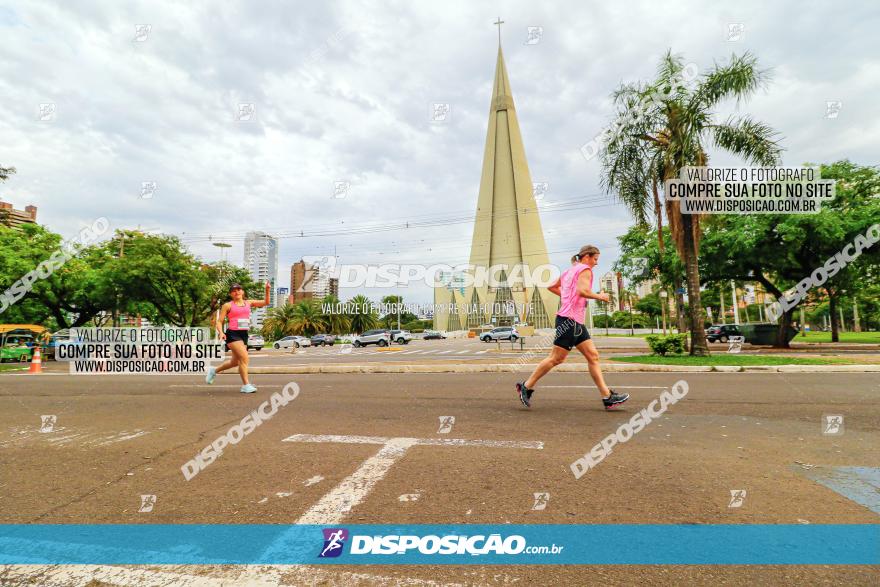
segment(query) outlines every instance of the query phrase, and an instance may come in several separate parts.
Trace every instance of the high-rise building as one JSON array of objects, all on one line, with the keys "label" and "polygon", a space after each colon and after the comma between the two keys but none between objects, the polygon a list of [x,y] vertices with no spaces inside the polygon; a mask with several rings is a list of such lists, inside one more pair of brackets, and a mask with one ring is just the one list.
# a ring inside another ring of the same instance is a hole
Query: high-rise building
[{"label": "high-rise building", "polygon": [[329,271],[323,270],[317,265],[309,263],[302,259],[291,266],[290,275],[291,287],[290,302],[295,303],[307,299],[321,299],[330,295],[338,298],[339,289],[338,284],[338,278],[332,277]]},{"label": "high-rise building", "polygon": [[[249,273],[252,279],[259,284],[270,282],[270,303],[268,307],[258,308],[253,311],[252,316],[253,325],[256,329],[261,327],[268,308],[276,307],[278,260],[278,239],[264,232],[253,231],[246,234],[244,246],[244,267]],[[261,287],[259,292],[261,297],[265,289]]]},{"label": "high-rise building", "polygon": [[0,225],[3,225],[14,228],[26,223],[36,223],[37,207],[32,205],[27,205],[23,211],[14,209],[12,204],[0,201]]},{"label": "high-rise building", "polygon": [[458,286],[454,281],[442,280],[434,288],[435,309],[434,328],[441,330],[461,330],[489,323],[501,326],[523,321],[537,328],[551,328],[558,308],[558,297],[524,277],[534,275],[536,268],[550,265],[529,170],[503,54],[499,43],[494,82],[470,257],[470,265],[477,268],[499,268],[488,273],[495,277],[488,280],[479,279],[467,287]]},{"label": "high-rise building", "polygon": [[636,296],[640,299],[644,298],[652,294],[655,286],[659,285],[659,280],[652,278],[641,282],[635,289]]}]

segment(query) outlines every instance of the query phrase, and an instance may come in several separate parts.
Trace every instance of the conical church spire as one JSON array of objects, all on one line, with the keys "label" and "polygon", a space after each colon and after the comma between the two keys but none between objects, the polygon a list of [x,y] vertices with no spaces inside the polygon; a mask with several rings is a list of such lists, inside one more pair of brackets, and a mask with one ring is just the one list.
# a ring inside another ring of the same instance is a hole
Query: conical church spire
[{"label": "conical church spire", "polygon": [[[475,296],[483,308],[492,308],[482,319],[494,319],[495,325],[504,325],[523,320],[539,328],[550,327],[558,305],[558,299],[543,287],[536,287],[523,278],[525,273],[534,274],[536,268],[550,264],[518,121],[508,74],[499,38],[499,42],[475,221],[470,258],[471,266],[490,268],[502,266],[502,270],[494,272],[496,283],[479,283],[462,291],[454,290],[449,294],[463,307],[471,306]],[[496,302],[507,302],[511,300],[517,305],[516,313],[499,313]],[[445,329],[445,324],[452,324],[451,316],[435,316],[436,328]],[[474,323],[463,313],[456,322],[463,324]],[[442,296],[435,295],[435,300],[440,301]]]}]

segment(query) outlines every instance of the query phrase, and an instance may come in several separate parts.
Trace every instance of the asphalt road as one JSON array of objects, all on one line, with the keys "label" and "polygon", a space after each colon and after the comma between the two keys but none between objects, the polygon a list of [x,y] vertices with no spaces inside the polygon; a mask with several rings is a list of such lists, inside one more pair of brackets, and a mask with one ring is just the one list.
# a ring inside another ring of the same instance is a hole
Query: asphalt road
[{"label": "asphalt road", "polygon": [[[531,411],[521,407],[513,394],[513,375],[485,374],[330,375],[257,375],[258,394],[240,395],[235,377],[222,377],[210,388],[198,377],[92,377],[0,375],[0,523],[291,523],[310,519],[316,523],[744,523],[878,523],[878,512],[812,480],[810,474],[840,466],[880,467],[880,387],[875,374],[608,374],[610,384],[633,395],[623,412],[606,413],[583,374],[552,374],[542,381]],[[65,585],[137,585],[227,585],[231,582],[277,584],[562,584],[876,584],[876,569],[861,567],[735,567],[681,566],[505,567],[282,567],[256,570],[231,567],[142,569],[7,568],[0,571],[0,584]],[[362,496],[348,496],[350,509],[325,507],[329,495],[378,449],[376,445],[343,443],[327,435],[541,442],[541,450],[485,446],[414,446]],[[569,464],[682,377],[689,383],[688,396],[579,480],[574,478]],[[195,453],[292,380],[301,387],[299,397],[188,482],[179,470]],[[822,435],[823,414],[843,414],[846,432],[838,436]],[[154,510],[140,513],[141,495],[156,495]],[[730,508],[731,490],[747,490],[741,507]],[[537,492],[550,493],[546,509],[532,510]],[[45,416],[53,416],[51,431],[39,432]],[[450,429],[441,433],[442,417],[455,416]],[[301,439],[324,437],[322,442],[284,441],[294,435]]]}]

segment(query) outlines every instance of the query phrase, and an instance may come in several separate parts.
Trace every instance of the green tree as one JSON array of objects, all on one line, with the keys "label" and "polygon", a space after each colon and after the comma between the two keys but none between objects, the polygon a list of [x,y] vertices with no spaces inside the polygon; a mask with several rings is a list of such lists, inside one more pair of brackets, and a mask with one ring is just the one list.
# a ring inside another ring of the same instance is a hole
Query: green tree
[{"label": "green tree", "polygon": [[[71,256],[46,278],[39,278],[33,281],[29,290],[1,314],[3,322],[39,323],[61,328],[79,327],[85,325],[96,316],[113,307],[112,290],[107,287],[107,258],[99,246],[78,249],[66,248]],[[14,229],[0,225],[0,249],[3,253],[0,257],[0,292],[6,291],[42,263],[53,258],[62,248],[62,237],[37,224],[24,224]]]},{"label": "green tree", "polygon": [[[390,295],[382,297],[382,304],[390,306],[397,305],[401,305],[400,319],[399,321],[401,325],[417,319],[416,315],[402,310],[403,298],[397,295]],[[398,323],[398,314],[395,312],[390,312],[381,317],[380,321],[383,326],[390,329],[396,328]]]},{"label": "green tree", "polygon": [[[816,214],[768,215],[718,215],[707,223],[703,242],[700,271],[707,280],[722,281],[732,279],[743,281],[756,281],[777,298],[808,276],[861,235],[880,219],[880,171],[875,167],[861,167],[846,160],[819,167],[823,178],[837,180],[836,198],[822,204],[822,210]],[[825,282],[821,288],[811,290],[806,301],[820,302],[826,297],[832,326],[832,340],[836,341],[839,318],[838,303],[878,283],[880,272],[880,245],[875,244]],[[791,325],[797,305],[779,317],[776,346],[788,346],[784,333]]]},{"label": "green tree", "polygon": [[379,322],[377,313],[371,310],[371,301],[364,295],[357,295],[347,302],[353,311],[348,316],[350,320],[351,329],[354,333],[359,334],[371,329],[376,328]]},{"label": "green tree", "polygon": [[635,303],[634,308],[636,310],[649,318],[649,324],[654,325],[657,317],[660,317],[662,313],[661,301],[659,295],[656,293],[651,293],[641,298]]},{"label": "green tree", "polygon": [[307,299],[293,304],[292,321],[293,333],[302,335],[309,336],[325,331],[327,327],[325,318],[319,303],[315,300]]},{"label": "green tree", "polygon": [[340,303],[338,298],[332,295],[327,295],[322,300],[322,304],[324,320],[327,326],[329,333],[336,334],[347,334],[351,328],[351,320],[349,316],[341,312],[336,312],[336,306]]},{"label": "green tree", "polygon": [[109,264],[109,282],[124,301],[147,302],[153,307],[153,321],[178,326],[197,326],[209,323],[218,307],[228,300],[228,285],[234,281],[238,281],[253,298],[262,298],[262,290],[248,276],[245,270],[224,264],[210,265],[204,264],[184,248],[177,237],[164,235],[151,235],[136,231],[117,231],[116,235],[104,245],[105,255],[112,260]]},{"label": "green tree", "polygon": [[264,337],[270,340],[276,340],[285,336],[296,334],[296,318],[297,320],[296,307],[294,304],[285,304],[279,307],[269,309],[263,324],[262,332]]},{"label": "green tree", "polygon": [[[649,83],[623,85],[613,94],[618,110],[615,121],[616,131],[611,133],[603,158],[602,184],[626,205],[638,223],[647,224],[648,213],[660,205],[656,192],[658,183],[677,178],[684,166],[706,166],[708,162],[707,146],[711,144],[755,164],[772,165],[778,163],[781,150],[775,139],[776,134],[770,127],[747,116],[715,122],[715,112],[721,102],[734,97],[739,101],[747,98],[766,82],[766,74],[758,69],[756,59],[747,53],[738,57],[734,54],[727,65],[717,64],[702,76],[691,89],[681,82],[686,74],[683,60],[669,52],[661,62],[656,79]],[[694,355],[709,355],[703,327],[703,312],[700,297],[699,253],[700,231],[700,216],[681,213],[678,202],[666,199],[665,204],[666,215],[677,250],[684,262],[689,302],[691,341],[690,353]]]}]

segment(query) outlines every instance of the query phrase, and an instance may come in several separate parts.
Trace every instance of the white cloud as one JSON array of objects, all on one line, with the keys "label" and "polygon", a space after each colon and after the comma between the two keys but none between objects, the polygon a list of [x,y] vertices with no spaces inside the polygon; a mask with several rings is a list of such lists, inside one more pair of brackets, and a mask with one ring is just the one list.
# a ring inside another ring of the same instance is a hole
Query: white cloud
[{"label": "white cloud", "polygon": [[[495,14],[484,13],[478,5],[461,0],[439,4],[389,4],[378,1],[257,5],[245,2],[193,5],[158,1],[138,4],[31,2],[0,10],[0,92],[3,109],[0,126],[5,146],[0,162],[20,170],[1,190],[4,200],[39,206],[39,219],[66,235],[98,216],[107,215],[116,227],[141,226],[183,235],[195,251],[210,259],[218,254],[202,235],[219,235],[236,245],[229,258],[241,257],[241,238],[247,230],[292,231],[388,222],[414,216],[468,214],[475,210],[496,48]],[[505,54],[533,179],[551,183],[550,202],[598,194],[598,162],[586,162],[577,150],[607,123],[611,111],[608,96],[619,83],[652,77],[657,60],[669,46],[704,68],[736,51],[750,50],[775,74],[770,86],[742,108],[781,131],[787,164],[845,158],[874,164],[879,144],[874,93],[880,79],[875,40],[879,16],[868,6],[813,5],[808,11],[799,3],[740,2],[732,9],[696,2],[587,5],[573,1],[543,5],[523,1],[506,3],[502,11]],[[471,225],[455,225],[330,238],[284,239],[281,246],[279,283],[287,282],[289,265],[303,255],[338,251],[342,262],[381,262],[390,257],[434,263],[467,261]],[[542,216],[552,261],[565,265],[571,251],[590,241],[604,248],[603,266],[616,257],[616,237],[630,222],[623,208],[610,205]],[[446,124],[431,123],[428,110],[433,102],[451,103],[451,117]],[[35,120],[39,103],[55,102],[58,116],[51,124]],[[255,122],[234,121],[239,102],[256,104]],[[839,119],[823,119],[826,99],[844,102]],[[353,183],[349,198],[331,199],[335,180]],[[150,201],[138,198],[142,181],[156,181],[159,189]],[[527,26],[543,26],[541,43],[525,45]],[[733,43],[726,38],[728,23],[743,23],[742,39]],[[145,42],[134,41],[136,23],[153,26]],[[429,302],[430,291],[407,294]],[[731,159],[711,154],[717,164]]]}]

